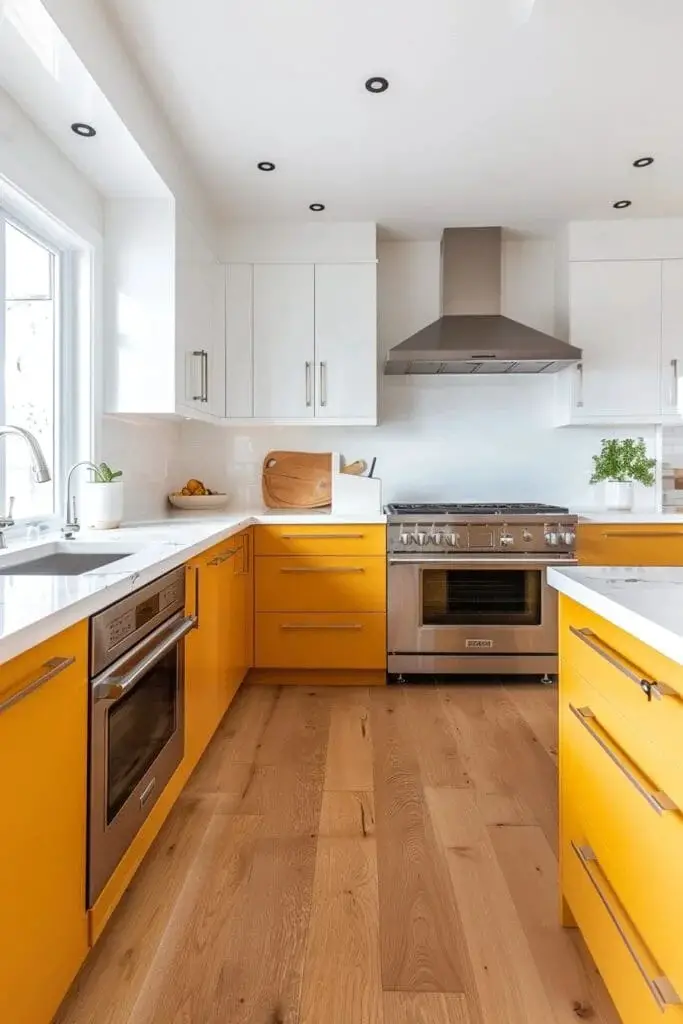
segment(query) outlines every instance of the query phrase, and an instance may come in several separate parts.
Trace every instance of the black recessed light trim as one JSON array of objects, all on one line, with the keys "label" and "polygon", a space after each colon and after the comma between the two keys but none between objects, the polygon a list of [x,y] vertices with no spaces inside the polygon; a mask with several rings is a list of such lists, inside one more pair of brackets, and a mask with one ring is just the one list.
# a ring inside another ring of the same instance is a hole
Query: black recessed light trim
[{"label": "black recessed light trim", "polygon": [[87,123],[79,122],[75,122],[71,124],[71,130],[76,134],[82,137],[88,138],[93,137],[97,134],[96,129]]},{"label": "black recessed light trim", "polygon": [[633,162],[633,166],[637,168],[643,168],[652,165],[654,162],[654,157],[642,157],[637,159]]},{"label": "black recessed light trim", "polygon": [[313,203],[309,205],[309,209],[314,212],[321,212],[325,210],[325,205],[320,203]]},{"label": "black recessed light trim", "polygon": [[376,94],[384,92],[388,89],[389,83],[386,78],[378,76],[374,76],[365,81],[365,86],[366,90]]},{"label": "black recessed light trim", "polygon": [[270,161],[262,161],[257,164],[258,169],[265,172],[269,172],[275,170],[275,164]]},{"label": "black recessed light trim", "polygon": [[628,200],[621,200],[613,203],[613,207],[616,209],[624,209],[632,205],[632,201]]}]

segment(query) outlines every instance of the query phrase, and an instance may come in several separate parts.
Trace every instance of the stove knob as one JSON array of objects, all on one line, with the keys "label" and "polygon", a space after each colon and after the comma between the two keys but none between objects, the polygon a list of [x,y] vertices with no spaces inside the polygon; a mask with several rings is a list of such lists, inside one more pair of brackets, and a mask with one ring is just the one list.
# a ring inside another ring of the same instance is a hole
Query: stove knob
[{"label": "stove knob", "polygon": [[568,546],[573,546],[575,542],[576,538],[576,533],[572,530],[568,530],[561,535],[562,542]]},{"label": "stove knob", "polygon": [[419,546],[423,546],[427,543],[428,539],[428,534],[421,532],[416,531],[413,536],[414,543],[418,544]]},{"label": "stove knob", "polygon": [[430,535],[429,540],[433,543],[437,545],[442,545],[444,542],[444,535],[442,532],[434,530]]},{"label": "stove knob", "polygon": [[558,533],[554,532],[547,532],[545,535],[545,539],[546,545],[551,546],[557,546],[559,542],[559,537]]},{"label": "stove knob", "polygon": [[533,536],[531,532],[529,530],[525,529],[522,534],[522,538],[525,542],[529,542],[533,540]]},{"label": "stove knob", "polygon": [[500,538],[500,542],[501,546],[509,547],[514,545],[514,537],[509,534],[503,534]]},{"label": "stove knob", "polygon": [[445,542],[450,546],[455,548],[459,546],[459,534],[456,532],[452,532],[444,535]]},{"label": "stove knob", "polygon": [[412,537],[410,533],[406,532],[401,532],[399,535],[399,543],[405,546],[410,545]]}]

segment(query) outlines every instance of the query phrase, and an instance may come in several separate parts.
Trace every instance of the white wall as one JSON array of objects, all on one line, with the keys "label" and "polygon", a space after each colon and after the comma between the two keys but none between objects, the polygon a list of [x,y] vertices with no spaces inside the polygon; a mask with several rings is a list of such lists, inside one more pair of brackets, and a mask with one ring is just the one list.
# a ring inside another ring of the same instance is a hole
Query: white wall
[{"label": "white wall", "polygon": [[219,258],[225,262],[358,262],[374,260],[376,256],[376,224],[369,222],[325,223],[300,223],[274,222],[261,224],[233,223],[224,226],[218,250]]},{"label": "white wall", "polygon": [[[182,424],[182,444],[174,470],[180,483],[194,474],[214,489],[226,487],[234,494],[234,504],[252,505],[260,501],[259,479],[262,460],[269,449],[340,450],[348,460],[377,457],[377,474],[384,481],[384,500],[496,500],[539,501],[586,507],[599,504],[599,497],[588,484],[592,455],[598,451],[602,428],[557,429],[552,426],[553,390],[552,376],[489,377],[475,381],[457,377],[384,377],[381,422],[379,428],[227,428],[191,423]],[[439,242],[391,243],[379,244],[379,307],[380,345],[382,352],[438,317],[440,308]],[[532,290],[527,290],[525,299],[530,321],[547,315],[546,295],[535,310]],[[638,490],[638,502],[642,508],[654,508],[654,491]],[[655,429],[642,429],[643,434],[654,452]],[[628,431],[609,430],[609,435],[628,436]]]},{"label": "white wall", "polygon": [[175,460],[180,437],[180,423],[147,417],[115,418],[104,416],[101,425],[100,454],[114,468],[123,469],[125,482],[124,499],[124,519],[128,521],[163,517],[168,511],[166,495],[176,487]]}]

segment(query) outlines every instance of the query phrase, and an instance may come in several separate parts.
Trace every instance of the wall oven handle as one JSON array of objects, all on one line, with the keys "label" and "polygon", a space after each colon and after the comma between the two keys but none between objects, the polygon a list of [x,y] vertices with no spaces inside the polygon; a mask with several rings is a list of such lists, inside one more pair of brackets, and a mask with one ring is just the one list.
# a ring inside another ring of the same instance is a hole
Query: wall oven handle
[{"label": "wall oven handle", "polygon": [[550,559],[546,557],[535,558],[531,557],[517,558],[508,556],[500,558],[485,556],[481,556],[445,558],[441,556],[423,556],[409,557],[401,556],[396,558],[389,558],[389,566],[405,565],[432,568],[440,567],[451,569],[489,566],[498,568],[507,567],[511,569],[549,567],[554,566],[558,567],[576,565],[578,560],[574,558],[558,559]]},{"label": "wall oven handle", "polygon": [[134,687],[146,673],[188,633],[196,626],[196,617],[188,616],[181,619],[178,625],[165,638],[138,661],[130,672],[119,675],[113,674],[93,686],[93,697],[95,701],[105,700],[115,702],[120,699]]},{"label": "wall oven handle", "polygon": [[665,697],[677,697],[678,695],[675,690],[664,683],[646,678],[638,667],[627,661],[613,648],[603,641],[589,628],[577,628],[570,625],[570,632],[614,668],[620,672],[641,689],[649,701],[654,697],[658,699]]},{"label": "wall oven handle", "polygon": [[647,967],[640,958],[638,951],[629,934],[633,927],[629,921],[627,926],[625,921],[621,920],[622,914],[612,907],[606,893],[601,887],[593,867],[602,875],[602,870],[593,849],[587,845],[580,845],[572,840],[571,846],[599,899],[615,927],[634,963],[644,980],[652,996],[660,1010],[670,1005],[681,1005],[681,1000],[668,978],[662,975],[653,977]]}]

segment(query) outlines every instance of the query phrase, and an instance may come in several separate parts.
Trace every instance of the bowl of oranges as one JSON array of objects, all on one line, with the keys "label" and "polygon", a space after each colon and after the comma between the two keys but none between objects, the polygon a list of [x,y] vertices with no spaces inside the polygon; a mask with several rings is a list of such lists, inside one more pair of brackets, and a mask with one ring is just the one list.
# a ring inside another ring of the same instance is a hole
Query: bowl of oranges
[{"label": "bowl of oranges", "polygon": [[207,487],[198,479],[192,478],[178,491],[171,492],[168,496],[169,503],[176,508],[187,510],[202,510],[223,508],[228,502],[229,498],[227,494],[214,491]]}]

